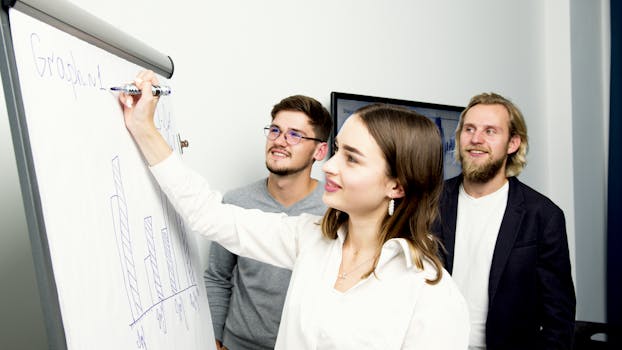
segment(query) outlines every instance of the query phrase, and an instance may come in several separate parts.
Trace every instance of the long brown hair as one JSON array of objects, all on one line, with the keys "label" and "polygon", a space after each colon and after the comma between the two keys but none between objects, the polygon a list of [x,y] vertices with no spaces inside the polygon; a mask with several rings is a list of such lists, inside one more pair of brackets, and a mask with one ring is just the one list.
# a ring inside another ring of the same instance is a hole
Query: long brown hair
[{"label": "long brown hair", "polygon": [[[438,206],[443,180],[443,149],[439,130],[431,120],[413,111],[401,107],[379,104],[372,104],[355,111],[379,146],[386,160],[388,176],[397,180],[404,190],[404,198],[395,199],[395,210],[392,216],[386,215],[381,224],[379,238],[381,245],[393,238],[404,238],[410,243],[412,257],[417,267],[423,269],[423,259],[429,260],[437,270],[436,279],[426,280],[429,284],[435,284],[442,278],[442,264],[438,255],[439,243],[436,237],[431,234],[431,226],[438,216]],[[336,239],[338,229],[348,221],[348,214],[329,207],[322,220],[322,232],[327,238]],[[367,275],[373,273],[373,268]]]}]

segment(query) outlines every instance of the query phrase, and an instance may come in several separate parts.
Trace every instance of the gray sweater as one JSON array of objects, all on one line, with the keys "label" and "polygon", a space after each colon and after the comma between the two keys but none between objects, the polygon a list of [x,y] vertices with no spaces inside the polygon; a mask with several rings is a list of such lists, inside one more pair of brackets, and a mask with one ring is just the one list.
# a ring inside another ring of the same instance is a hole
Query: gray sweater
[{"label": "gray sweater", "polygon": [[[210,246],[208,265],[204,277],[215,336],[219,340],[230,350],[261,349],[274,349],[285,298],[292,271],[233,254],[213,241]],[[319,183],[311,194],[289,207],[284,207],[268,193],[266,178],[231,191],[224,195],[223,202],[251,209],[258,209],[268,212],[283,212],[291,216],[307,213],[322,216],[327,208],[322,201],[323,184]]]}]

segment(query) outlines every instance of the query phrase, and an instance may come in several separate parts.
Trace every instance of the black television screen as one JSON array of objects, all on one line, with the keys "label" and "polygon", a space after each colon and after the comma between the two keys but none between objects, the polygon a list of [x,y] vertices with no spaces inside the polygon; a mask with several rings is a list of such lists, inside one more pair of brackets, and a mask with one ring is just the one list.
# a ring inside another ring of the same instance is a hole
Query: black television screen
[{"label": "black television screen", "polygon": [[333,135],[336,135],[346,119],[358,109],[366,105],[373,103],[383,103],[406,107],[415,111],[431,119],[439,128],[443,142],[444,154],[444,178],[447,179],[460,174],[461,168],[454,158],[455,144],[455,131],[457,127],[460,115],[464,107],[428,103],[371,96],[362,95],[338,92],[331,92],[331,112],[334,124],[334,130]]}]

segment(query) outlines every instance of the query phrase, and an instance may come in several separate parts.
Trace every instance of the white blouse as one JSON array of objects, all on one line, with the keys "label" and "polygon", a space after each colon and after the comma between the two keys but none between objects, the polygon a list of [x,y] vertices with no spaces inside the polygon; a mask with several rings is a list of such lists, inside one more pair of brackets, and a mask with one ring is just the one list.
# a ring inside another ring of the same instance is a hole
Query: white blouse
[{"label": "white blouse", "polygon": [[408,244],[404,239],[392,239],[384,243],[375,273],[342,294],[333,288],[340,266],[344,233],[340,231],[336,240],[323,238],[320,225],[321,217],[309,215],[295,217],[246,209],[221,203],[221,194],[210,189],[205,179],[183,165],[178,156],[173,155],[150,169],[160,185],[184,220],[189,229],[221,244],[233,253],[285,268],[293,270],[283,312],[276,345],[276,350],[323,349],[466,349],[468,343],[469,321],[466,303],[448,273],[444,269],[442,279],[435,285],[426,284],[425,278],[433,279],[436,272],[432,264],[426,262],[423,271],[413,265]]}]

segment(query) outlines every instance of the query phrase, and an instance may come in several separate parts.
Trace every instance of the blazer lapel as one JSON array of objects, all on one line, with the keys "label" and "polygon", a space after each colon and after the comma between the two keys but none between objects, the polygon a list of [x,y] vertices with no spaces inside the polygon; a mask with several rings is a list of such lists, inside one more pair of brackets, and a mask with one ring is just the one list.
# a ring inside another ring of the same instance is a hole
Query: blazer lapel
[{"label": "blazer lapel", "polygon": [[519,232],[525,209],[523,208],[524,196],[518,185],[518,180],[513,177],[509,178],[509,187],[508,200],[503,218],[495,245],[489,278],[489,304],[493,300],[503,271],[505,268],[506,264]]},{"label": "blazer lapel", "polygon": [[446,189],[444,196],[443,204],[441,207],[441,214],[442,230],[444,246],[447,252],[446,254],[445,269],[451,274],[453,269],[453,265],[455,246],[455,234],[457,218],[457,212],[459,188],[462,181],[462,176],[459,176],[451,180],[450,180],[445,183]]}]

